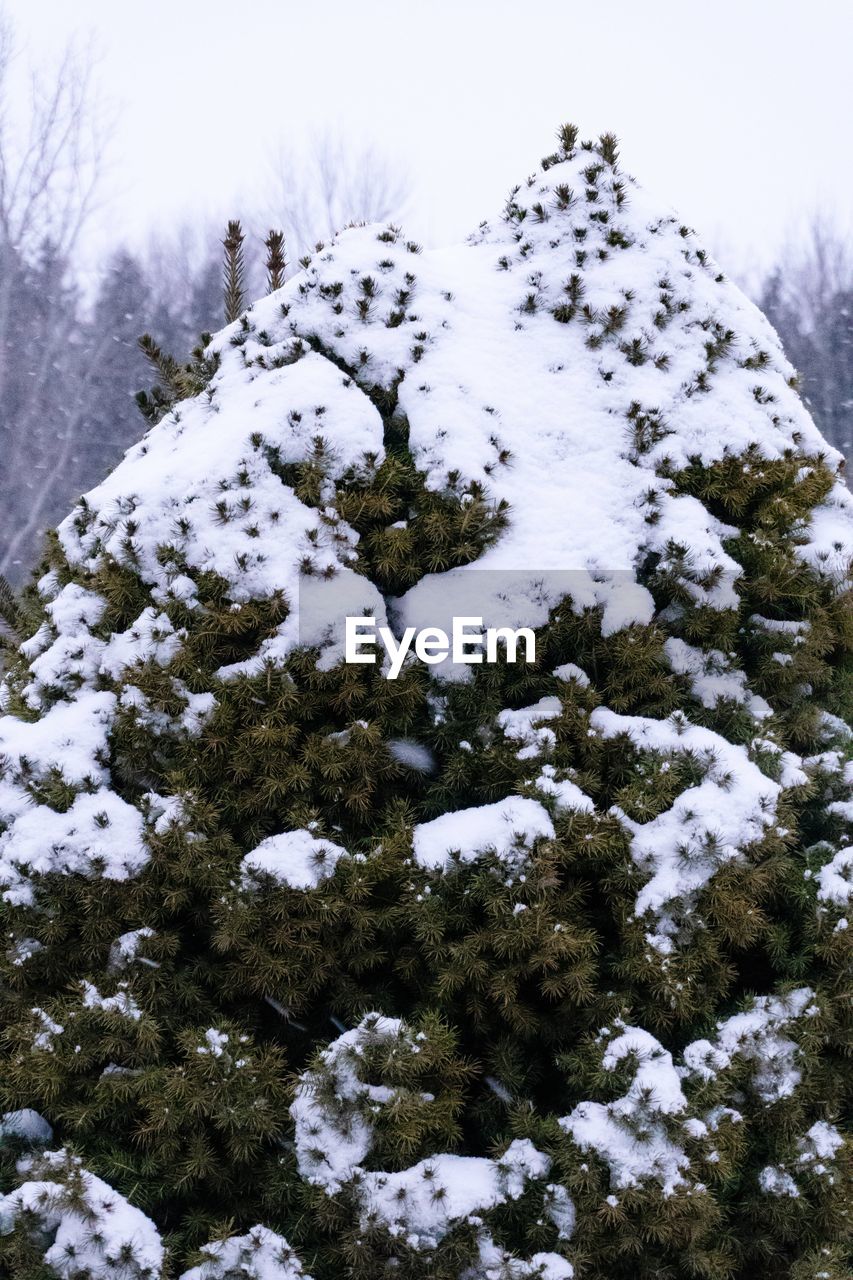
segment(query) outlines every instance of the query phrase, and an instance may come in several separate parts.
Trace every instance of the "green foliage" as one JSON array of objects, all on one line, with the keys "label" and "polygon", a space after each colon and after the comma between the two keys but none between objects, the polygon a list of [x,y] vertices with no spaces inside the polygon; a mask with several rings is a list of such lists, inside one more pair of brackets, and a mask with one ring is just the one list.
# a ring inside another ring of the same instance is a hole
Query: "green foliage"
[{"label": "green foliage", "polygon": [[145,419],[153,425],[160,421],[181,400],[203,392],[219,365],[217,358],[206,355],[206,347],[210,340],[210,334],[203,334],[189,362],[181,365],[171,355],[165,354],[150,334],[143,334],[138,341],[139,348],[161,380],[148,392],[140,391],[135,396],[137,406]]}]

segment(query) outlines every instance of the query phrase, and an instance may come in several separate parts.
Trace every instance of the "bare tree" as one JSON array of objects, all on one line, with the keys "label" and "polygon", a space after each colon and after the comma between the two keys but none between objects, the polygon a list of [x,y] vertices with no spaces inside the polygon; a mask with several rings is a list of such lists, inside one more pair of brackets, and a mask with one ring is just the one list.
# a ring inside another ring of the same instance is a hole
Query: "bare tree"
[{"label": "bare tree", "polygon": [[378,222],[398,218],[404,213],[410,196],[411,182],[408,172],[374,146],[357,144],[338,133],[327,131],[316,135],[304,152],[284,143],[275,152],[270,168],[269,192],[264,209],[269,225],[284,228],[290,261],[294,262],[319,240],[326,240],[344,227],[355,222]]},{"label": "bare tree", "polygon": [[73,348],[75,334],[69,329],[78,304],[67,268],[93,204],[102,165],[102,143],[92,91],[92,53],[69,45],[55,70],[48,74],[31,73],[25,109],[13,110],[10,88],[16,61],[13,29],[7,17],[0,13],[0,441],[3,463],[0,491],[3,525],[0,541],[0,574],[11,574],[50,516],[56,477],[66,475],[72,460],[86,387]]},{"label": "bare tree", "polygon": [[825,437],[853,462],[853,240],[836,221],[817,213],[809,224],[806,235],[788,245],[766,279],[757,299],[780,335],[786,352],[800,374],[804,397]]},{"label": "bare tree", "polygon": [[781,273],[781,283],[784,303],[795,311],[801,331],[807,333],[814,330],[835,297],[853,288],[853,240],[836,219],[822,211],[815,211],[802,234],[791,237],[780,255],[778,269]]},{"label": "bare tree", "polygon": [[6,15],[0,10],[0,232],[6,242],[25,252],[48,240],[59,253],[67,255],[74,248],[83,225],[91,211],[102,158],[102,138],[92,106],[92,52],[72,44],[66,48],[56,69],[51,74],[29,74],[29,99],[19,129],[9,105],[9,86],[16,55],[13,26]]},{"label": "bare tree", "polygon": [[179,224],[166,233],[160,232],[150,235],[142,260],[150,291],[150,310],[144,325],[170,353],[181,360],[186,358],[203,330],[215,331],[224,324],[222,290],[222,240],[225,218],[219,222],[208,218]]}]

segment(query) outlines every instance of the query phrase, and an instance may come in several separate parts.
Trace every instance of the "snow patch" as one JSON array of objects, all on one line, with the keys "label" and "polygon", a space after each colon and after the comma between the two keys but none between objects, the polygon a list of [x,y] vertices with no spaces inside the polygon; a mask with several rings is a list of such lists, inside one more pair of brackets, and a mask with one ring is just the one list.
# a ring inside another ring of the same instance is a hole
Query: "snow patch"
[{"label": "snow patch", "polygon": [[511,796],[499,802],[451,812],[415,827],[413,833],[413,850],[416,863],[432,870],[445,870],[451,865],[455,854],[463,864],[473,861],[480,855],[491,850],[501,860],[514,864],[529,857],[536,838],[554,838],[555,833],[552,821],[543,806],[533,799]]},{"label": "snow patch", "polygon": [[344,848],[326,839],[317,837],[308,830],[301,829],[268,837],[241,861],[244,888],[257,887],[258,876],[269,876],[280,883],[299,889],[315,888],[333,874],[338,861],[348,853]]}]

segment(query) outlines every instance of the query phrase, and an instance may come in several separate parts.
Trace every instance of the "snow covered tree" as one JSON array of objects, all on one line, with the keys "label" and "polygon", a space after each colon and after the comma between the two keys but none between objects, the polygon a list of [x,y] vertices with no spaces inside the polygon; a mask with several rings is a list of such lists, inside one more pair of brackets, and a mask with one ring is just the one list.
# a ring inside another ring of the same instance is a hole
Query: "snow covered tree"
[{"label": "snow covered tree", "polygon": [[[352,228],[317,250],[305,270],[216,335],[196,365],[197,394],[178,403],[58,528],[46,571],[11,612],[20,643],[9,659],[0,729],[0,878],[3,916],[0,1171],[0,1265],[19,1280],[130,1277],[401,1280],[727,1280],[735,1277],[840,1280],[850,1274],[844,1121],[850,1090],[850,894],[853,857],[850,689],[852,498],[839,478],[840,459],[813,427],[772,329],[675,218],[656,209],[619,166],[615,138],[583,143],[568,125],[555,152],[463,246],[424,253],[395,226]],[[533,628],[536,656],[471,664],[406,657],[401,668],[345,661],[342,618],[367,614],[399,635],[475,614],[489,627]]]}]

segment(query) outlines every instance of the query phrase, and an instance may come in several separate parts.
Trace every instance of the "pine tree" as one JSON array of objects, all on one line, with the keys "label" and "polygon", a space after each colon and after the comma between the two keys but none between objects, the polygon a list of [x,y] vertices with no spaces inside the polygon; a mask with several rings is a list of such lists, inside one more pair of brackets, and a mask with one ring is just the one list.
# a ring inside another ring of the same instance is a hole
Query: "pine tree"
[{"label": "pine tree", "polygon": [[[0,722],[0,880],[3,890],[0,1261],[19,1280],[65,1277],[460,1280],[725,1280],[745,1276],[838,1280],[850,1274],[844,1122],[850,1098],[850,885],[853,877],[849,578],[853,501],[839,478],[840,459],[810,422],[774,333],[675,218],[651,215],[620,166],[614,137],[586,143],[567,125],[555,151],[461,249],[427,255],[395,227],[354,227],[323,247],[285,287],[242,312],[200,352],[192,385],[167,376],[162,416],[109,478],[77,505],[51,540],[46,570],[22,600]],[[466,666],[407,658],[393,681],[386,664],[344,662],[341,618],[365,613],[401,627],[445,626],[452,613],[535,629],[536,657]]]},{"label": "pine tree", "polygon": [[223,245],[225,251],[223,272],[224,294],[224,308],[226,324],[233,322],[238,317],[244,306],[244,236],[239,221],[233,220],[228,223]]},{"label": "pine tree", "polygon": [[[94,303],[84,339],[93,368],[89,387],[88,420],[81,433],[88,453],[84,488],[100,480],[139,436],[139,417],[133,410],[133,399],[146,370],[145,360],[138,347],[139,334],[150,318],[152,303],[151,283],[139,258],[125,249],[119,249],[107,262]],[[107,351],[103,350],[105,334],[109,335]]]}]

